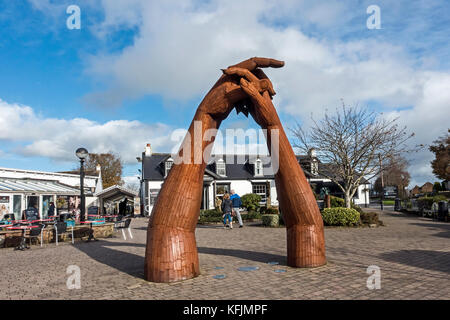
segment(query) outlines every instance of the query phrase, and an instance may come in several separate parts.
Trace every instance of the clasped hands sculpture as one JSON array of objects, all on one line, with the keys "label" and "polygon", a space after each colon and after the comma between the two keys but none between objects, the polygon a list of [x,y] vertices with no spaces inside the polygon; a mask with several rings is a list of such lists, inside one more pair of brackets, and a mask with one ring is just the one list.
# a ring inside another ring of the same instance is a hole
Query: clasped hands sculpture
[{"label": "clasped hands sculpture", "polygon": [[[195,139],[185,139],[177,156],[192,160],[174,164],[162,186],[148,225],[144,275],[146,280],[154,282],[170,282],[193,278],[200,274],[198,255],[195,238],[195,230],[199,215],[201,202],[204,172],[207,164],[202,157],[209,158],[211,150],[207,147],[210,143],[202,138],[206,130],[219,128],[220,124],[234,108],[252,116],[263,129],[268,129],[266,138],[269,151],[273,139],[278,139],[279,150],[278,154],[271,154],[272,161],[278,161],[278,171],[274,174],[279,204],[283,214],[287,230],[287,265],[294,267],[317,267],[326,263],[323,223],[315,198],[288,140],[272,102],[272,97],[275,93],[271,82],[260,68],[267,67],[278,68],[284,66],[284,62],[266,58],[252,58],[223,70],[223,74],[201,102],[188,131],[188,135]],[[197,124],[201,122],[201,136],[194,131],[199,129]],[[194,161],[200,151],[202,161]],[[274,129],[279,134],[275,136],[271,135]],[[182,153],[189,149],[189,154]]]}]

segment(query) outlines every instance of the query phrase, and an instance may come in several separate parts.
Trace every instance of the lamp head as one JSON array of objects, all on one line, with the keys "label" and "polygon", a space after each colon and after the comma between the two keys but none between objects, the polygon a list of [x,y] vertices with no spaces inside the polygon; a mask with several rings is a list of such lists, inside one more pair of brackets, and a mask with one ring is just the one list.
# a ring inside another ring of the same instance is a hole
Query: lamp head
[{"label": "lamp head", "polygon": [[76,151],[76,156],[81,160],[83,160],[87,158],[89,154],[87,150],[88,149],[82,148],[78,148]]}]

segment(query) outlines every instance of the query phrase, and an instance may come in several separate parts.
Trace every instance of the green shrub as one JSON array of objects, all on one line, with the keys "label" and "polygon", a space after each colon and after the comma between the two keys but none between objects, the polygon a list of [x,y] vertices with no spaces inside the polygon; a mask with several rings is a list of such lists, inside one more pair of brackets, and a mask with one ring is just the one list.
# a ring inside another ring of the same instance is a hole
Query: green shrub
[{"label": "green shrub", "polygon": [[278,209],[273,207],[269,207],[268,209],[267,207],[264,214],[279,214],[279,213]]},{"label": "green shrub", "polygon": [[341,198],[334,196],[330,196],[330,202],[331,208],[340,207],[345,207],[345,200]]},{"label": "green shrub", "polygon": [[209,223],[222,222],[223,220],[222,215],[224,214],[214,209],[212,210],[201,210],[200,213],[198,223],[202,224],[205,223]]},{"label": "green shrub", "polygon": [[433,203],[436,202],[443,201],[447,201],[447,199],[446,197],[441,195],[436,195],[438,196],[428,197],[422,197],[417,199],[418,204],[419,208],[427,209],[430,210]]},{"label": "green shrub", "polygon": [[261,197],[260,195],[251,193],[252,194],[246,194],[241,197],[242,204],[247,210],[248,211],[257,211],[257,210],[260,206]]},{"label": "green shrub", "polygon": [[[345,200],[341,198],[334,196],[330,196],[330,202],[331,208],[341,207],[345,207]],[[352,203],[351,202],[351,207],[361,213],[362,211],[362,210],[359,206]]]},{"label": "green shrub", "polygon": [[279,224],[279,215],[277,214],[265,214],[261,216],[262,222],[263,225],[269,227],[277,227]]},{"label": "green shrub", "polygon": [[241,219],[245,221],[246,220],[261,219],[261,214],[255,211],[251,211],[245,214],[241,214]]},{"label": "green shrub", "polygon": [[201,210],[200,213],[200,217],[222,217],[223,213],[215,209],[211,209],[213,210]]},{"label": "green shrub", "polygon": [[337,208],[327,208],[322,211],[322,217],[325,225],[336,226],[345,226],[358,225],[360,218],[360,214],[357,210],[346,208],[341,207]]},{"label": "green shrub", "polygon": [[223,218],[220,216],[221,217],[208,216],[210,217],[200,216],[199,220],[198,221],[199,224],[210,223],[212,223],[223,222]]}]

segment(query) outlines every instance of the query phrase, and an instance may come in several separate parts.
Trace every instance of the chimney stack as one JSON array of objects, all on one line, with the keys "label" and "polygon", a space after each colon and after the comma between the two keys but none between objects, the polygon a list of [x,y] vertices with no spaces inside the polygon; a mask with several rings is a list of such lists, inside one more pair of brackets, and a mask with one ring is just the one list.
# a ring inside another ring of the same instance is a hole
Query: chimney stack
[{"label": "chimney stack", "polygon": [[152,155],[151,144],[149,143],[148,142],[145,148],[145,156],[150,156]]}]

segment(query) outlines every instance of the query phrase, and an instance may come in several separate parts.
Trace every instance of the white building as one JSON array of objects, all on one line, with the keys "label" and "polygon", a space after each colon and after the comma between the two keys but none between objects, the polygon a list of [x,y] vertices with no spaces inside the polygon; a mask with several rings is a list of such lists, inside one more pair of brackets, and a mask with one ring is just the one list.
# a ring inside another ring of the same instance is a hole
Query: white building
[{"label": "white building", "polygon": [[[40,218],[46,218],[48,209],[50,202],[54,202],[60,211],[65,212],[69,212],[76,209],[80,202],[80,174],[72,174],[48,172],[5,168],[0,168],[0,218],[7,214],[14,214],[15,219],[21,219],[23,210],[32,207],[37,207]],[[86,175],[84,181],[84,188],[86,196],[86,208],[97,199],[93,195],[96,190],[98,176],[92,176]]]},{"label": "white building", "polygon": [[[215,156],[213,155],[206,168],[203,181],[203,189],[201,209],[214,209],[216,197],[222,197],[224,193],[234,190],[240,196],[250,193],[260,194],[262,205],[278,206],[277,193],[270,157],[266,156],[233,155]],[[150,214],[165,178],[174,163],[170,154],[152,153],[148,144],[146,150],[142,155],[142,164],[143,188],[145,196],[145,212]],[[329,166],[321,163],[313,153],[306,156],[297,156],[298,161],[313,189],[318,195],[326,190],[330,194],[342,197],[342,192],[335,183],[321,175],[320,172],[329,171]],[[369,182],[363,179],[362,183],[359,187],[353,199],[354,203],[360,205],[369,204]]]}]

